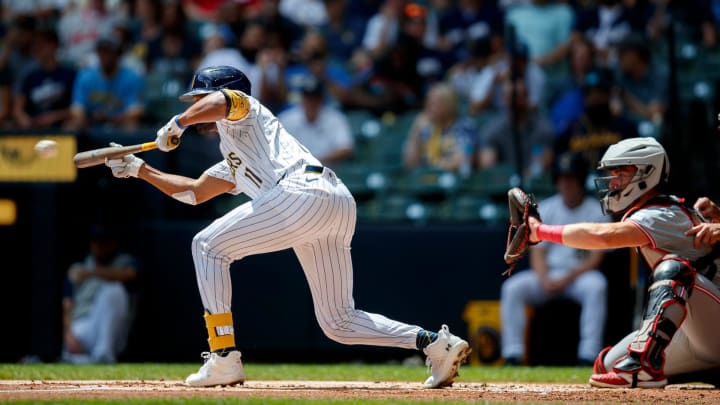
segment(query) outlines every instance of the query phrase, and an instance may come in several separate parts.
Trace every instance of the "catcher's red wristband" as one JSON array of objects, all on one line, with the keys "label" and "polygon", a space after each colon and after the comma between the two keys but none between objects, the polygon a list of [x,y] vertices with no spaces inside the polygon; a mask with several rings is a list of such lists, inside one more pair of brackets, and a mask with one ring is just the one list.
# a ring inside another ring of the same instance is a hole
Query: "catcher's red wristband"
[{"label": "catcher's red wristband", "polygon": [[539,240],[549,241],[555,243],[562,244],[563,240],[562,236],[564,225],[550,225],[542,224],[538,226],[536,234]]}]

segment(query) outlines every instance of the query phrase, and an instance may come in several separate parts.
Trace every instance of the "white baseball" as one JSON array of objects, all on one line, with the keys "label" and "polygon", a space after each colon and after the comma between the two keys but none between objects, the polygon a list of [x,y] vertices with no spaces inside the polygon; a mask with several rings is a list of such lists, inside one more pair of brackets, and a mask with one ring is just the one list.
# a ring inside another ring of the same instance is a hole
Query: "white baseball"
[{"label": "white baseball", "polygon": [[58,152],[58,145],[56,141],[44,139],[39,141],[35,144],[34,149],[38,156],[43,159],[51,158],[57,156]]}]

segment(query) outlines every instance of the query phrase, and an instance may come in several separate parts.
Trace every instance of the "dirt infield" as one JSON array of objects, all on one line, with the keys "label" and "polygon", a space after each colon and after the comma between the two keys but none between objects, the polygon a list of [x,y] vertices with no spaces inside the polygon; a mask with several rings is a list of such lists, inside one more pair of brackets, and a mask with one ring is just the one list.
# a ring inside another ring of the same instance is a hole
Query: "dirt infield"
[{"label": "dirt infield", "polygon": [[720,391],[705,385],[672,385],[662,389],[647,389],[625,390],[595,389],[583,384],[456,383],[453,387],[436,390],[423,389],[419,383],[298,381],[252,381],[240,386],[209,388],[196,388],[186,387],[179,381],[20,381],[2,380],[0,384],[0,402],[15,400],[64,399],[99,399],[188,398],[278,398],[301,399],[381,399],[482,401],[579,403],[584,402],[676,404],[720,404]]}]

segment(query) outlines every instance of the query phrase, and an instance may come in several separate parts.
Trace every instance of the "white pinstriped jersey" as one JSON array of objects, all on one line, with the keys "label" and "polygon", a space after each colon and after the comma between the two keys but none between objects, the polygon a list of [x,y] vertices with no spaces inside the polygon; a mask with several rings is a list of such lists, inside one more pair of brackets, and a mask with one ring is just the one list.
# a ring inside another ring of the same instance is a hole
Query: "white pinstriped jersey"
[{"label": "white pinstriped jersey", "polygon": [[271,111],[270,111],[257,100],[238,91],[231,90],[237,96],[244,97],[249,103],[249,110],[246,116],[238,120],[224,119],[216,123],[220,138],[220,151],[225,159],[205,171],[208,175],[234,183],[235,187],[230,193],[237,194],[242,192],[254,199],[273,188],[290,167],[300,167],[304,164],[321,166],[320,162],[284,128]]}]

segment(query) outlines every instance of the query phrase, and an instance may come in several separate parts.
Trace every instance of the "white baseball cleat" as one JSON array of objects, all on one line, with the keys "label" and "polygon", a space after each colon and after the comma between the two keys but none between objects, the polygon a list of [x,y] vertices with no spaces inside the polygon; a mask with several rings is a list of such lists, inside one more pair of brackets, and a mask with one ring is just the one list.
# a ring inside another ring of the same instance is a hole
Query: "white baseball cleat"
[{"label": "white baseball cleat", "polygon": [[241,359],[241,353],[236,350],[229,352],[225,357],[221,356],[216,353],[203,352],[201,356],[205,359],[205,363],[201,367],[198,372],[192,374],[186,378],[185,383],[190,386],[199,387],[209,387],[221,385],[229,385],[241,383],[245,382],[245,374]]},{"label": "white baseball cleat", "polygon": [[468,342],[450,333],[447,325],[442,325],[437,340],[427,346],[423,351],[427,356],[426,363],[431,369],[432,375],[424,382],[424,386],[428,388],[438,388],[451,386],[458,374],[458,369],[462,363],[466,361],[471,351]]}]

